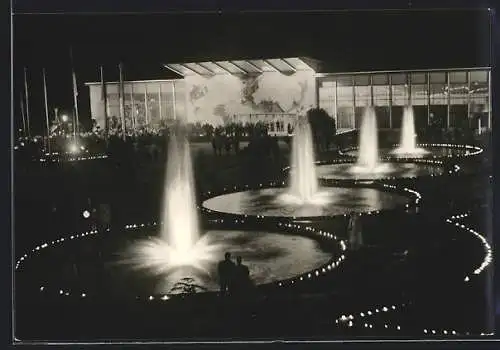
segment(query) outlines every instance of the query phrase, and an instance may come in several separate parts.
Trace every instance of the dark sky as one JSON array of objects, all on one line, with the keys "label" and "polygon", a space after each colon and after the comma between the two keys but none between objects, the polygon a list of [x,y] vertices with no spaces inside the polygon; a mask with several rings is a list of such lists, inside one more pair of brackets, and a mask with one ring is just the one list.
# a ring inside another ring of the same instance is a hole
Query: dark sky
[{"label": "dark sky", "polygon": [[340,71],[484,66],[490,65],[490,17],[487,11],[473,10],[448,10],[444,11],[386,11],[323,13],[287,13],[151,15],[14,15],[14,57],[15,107],[19,109],[19,96],[22,91],[23,67],[28,67],[29,73],[31,119],[35,127],[44,122],[41,68],[46,67],[50,107],[72,108],[70,50],[72,46],[80,90],[80,109],[82,118],[89,114],[88,93],[82,82],[98,80],[98,64],[104,64],[106,79],[114,80],[118,79],[117,62],[125,62],[125,79],[172,78],[171,74],[160,63],[232,58],[254,58],[300,56],[308,56],[325,62],[325,70]]}]

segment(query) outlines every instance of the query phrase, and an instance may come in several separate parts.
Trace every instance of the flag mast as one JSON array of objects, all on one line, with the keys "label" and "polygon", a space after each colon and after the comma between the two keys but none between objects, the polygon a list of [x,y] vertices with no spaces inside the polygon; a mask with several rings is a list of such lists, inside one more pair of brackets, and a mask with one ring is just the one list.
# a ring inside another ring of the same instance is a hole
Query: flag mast
[{"label": "flag mast", "polygon": [[46,123],[47,131],[47,147],[48,153],[51,153],[50,138],[50,131],[49,116],[48,101],[47,94],[46,77],[46,73],[45,68],[42,69],[43,77],[44,96],[45,108]]},{"label": "flag mast", "polygon": [[126,139],[126,127],[125,123],[124,102],[124,92],[123,71],[123,66],[121,62],[119,64],[119,83],[120,109],[120,115],[122,123],[122,135],[124,142]]},{"label": "flag mast", "polygon": [[78,91],[77,84],[76,75],[74,67],[73,52],[72,47],[70,47],[70,53],[72,72],[73,87],[74,103],[74,138],[76,142],[77,136],[79,132],[79,121],[78,100]]},{"label": "flag mast", "polygon": [[22,121],[23,133],[23,137],[26,137],[26,126],[25,113],[25,109],[23,95],[24,94],[20,93],[20,102]]},{"label": "flag mast", "polygon": [[107,100],[107,94],[106,85],[104,80],[104,76],[103,65],[100,65],[100,69],[101,87],[101,100],[103,103],[104,126],[105,136],[106,140],[108,137],[109,128],[108,121]]},{"label": "flag mast", "polygon": [[28,137],[31,138],[30,125],[29,97],[28,87],[27,80],[27,69],[25,66],[24,71],[24,77],[25,97],[26,115],[27,125],[27,129]]}]

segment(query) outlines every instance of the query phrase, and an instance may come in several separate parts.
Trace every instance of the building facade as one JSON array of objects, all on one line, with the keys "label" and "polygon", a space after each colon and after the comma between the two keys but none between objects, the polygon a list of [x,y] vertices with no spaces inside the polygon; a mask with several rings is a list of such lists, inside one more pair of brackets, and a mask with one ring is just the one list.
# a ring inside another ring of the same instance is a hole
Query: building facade
[{"label": "building facade", "polygon": [[[174,120],[218,125],[230,122],[251,123],[261,122],[267,124],[271,135],[287,135],[288,124],[292,124],[298,115],[313,107],[324,108],[336,121],[338,131],[359,128],[364,107],[374,104],[380,128],[400,128],[404,106],[410,103],[415,109],[416,128],[422,128],[434,122],[445,128],[452,128],[467,123],[474,128],[491,129],[491,72],[489,68],[484,68],[344,73],[318,73],[302,58],[280,58],[282,59],[226,61],[170,64],[164,66],[180,75],[180,79],[166,80],[132,81],[124,82],[123,111],[126,129],[157,128]],[[101,128],[105,127],[105,100],[108,116],[121,125],[119,82],[106,82],[104,99],[102,83],[86,83],[90,90],[90,101],[92,117]]]},{"label": "building facade", "polygon": [[400,128],[404,106],[410,103],[414,107],[416,128],[421,128],[425,127],[435,121],[444,128],[451,128],[468,123],[471,127],[476,128],[480,125],[484,129],[491,129],[491,72],[489,68],[469,69],[372,72],[360,73],[316,74],[317,83],[318,105],[336,118],[338,128],[359,128],[364,107],[371,104],[375,106],[379,128]]}]

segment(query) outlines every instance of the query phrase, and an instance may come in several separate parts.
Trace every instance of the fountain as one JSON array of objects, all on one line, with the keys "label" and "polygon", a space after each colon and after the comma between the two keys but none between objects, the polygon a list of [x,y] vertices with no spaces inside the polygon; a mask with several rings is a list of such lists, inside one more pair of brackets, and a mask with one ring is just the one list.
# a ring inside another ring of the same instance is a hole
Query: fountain
[{"label": "fountain", "polygon": [[370,106],[365,109],[361,126],[360,132],[358,157],[356,165],[351,168],[351,172],[356,173],[383,173],[389,170],[389,165],[387,164],[380,163],[379,159],[378,140],[378,132],[376,114],[373,107]]},{"label": "fountain", "polygon": [[151,238],[137,242],[131,248],[125,261],[138,269],[149,269],[158,274],[170,273],[179,268],[201,270],[208,273],[208,266],[220,256],[223,246],[219,244],[211,244],[208,235],[201,235],[195,197],[194,182],[189,144],[183,128],[179,127],[169,137],[168,153],[162,213],[162,223],[159,237]]},{"label": "fountain", "polygon": [[414,120],[414,113],[413,108],[410,104],[404,108],[400,141],[400,146],[391,153],[398,155],[419,155],[428,153],[428,151],[424,149],[417,147],[417,144]]},{"label": "fountain", "polygon": [[329,193],[319,188],[317,178],[311,127],[307,117],[303,116],[298,118],[295,128],[295,132],[292,140],[291,165],[289,172],[290,180],[288,191],[277,197],[278,202],[285,204],[296,205],[324,205],[329,203]]},{"label": "fountain", "polygon": [[318,190],[318,181],[316,175],[315,166],[314,151],[312,139],[312,134],[310,125],[306,117],[300,117],[295,128],[295,134],[293,138],[292,146],[291,169],[293,169],[290,174],[290,194],[301,199],[304,202],[310,201],[316,194]]},{"label": "fountain", "polygon": [[[342,215],[347,212],[368,212],[395,207],[407,202],[406,197],[368,187],[350,188],[327,186],[320,187],[317,175],[317,168],[314,157],[314,149],[311,128],[307,117],[298,117],[292,142],[291,159],[291,165],[288,169],[289,177],[289,186],[284,189],[279,187],[263,188],[256,190],[230,193],[208,199],[203,204],[204,208],[214,211],[242,215],[270,216],[281,217],[313,217]],[[357,166],[362,170],[383,170],[385,166],[378,163],[376,141],[376,123],[373,110],[368,110],[363,135],[363,148],[371,152],[360,161],[363,165]]]}]

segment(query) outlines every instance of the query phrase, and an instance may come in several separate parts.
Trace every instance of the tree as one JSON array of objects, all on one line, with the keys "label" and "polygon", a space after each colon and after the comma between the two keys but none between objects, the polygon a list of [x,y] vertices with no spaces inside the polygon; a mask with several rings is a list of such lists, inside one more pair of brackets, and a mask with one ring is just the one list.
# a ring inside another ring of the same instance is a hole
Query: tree
[{"label": "tree", "polygon": [[174,285],[169,292],[169,294],[193,294],[197,293],[198,289],[200,291],[206,291],[208,290],[204,287],[196,284],[193,278],[189,277],[184,277],[186,278],[183,278]]},{"label": "tree", "polygon": [[213,125],[206,123],[202,125],[201,129],[202,129],[204,134],[205,134],[207,138],[211,139],[212,138],[214,133],[214,129]]},{"label": "tree", "polygon": [[333,142],[335,138],[336,134],[336,125],[335,121],[324,109],[320,108],[312,108],[305,112],[311,126],[314,142],[316,146],[320,150],[328,150]]}]

